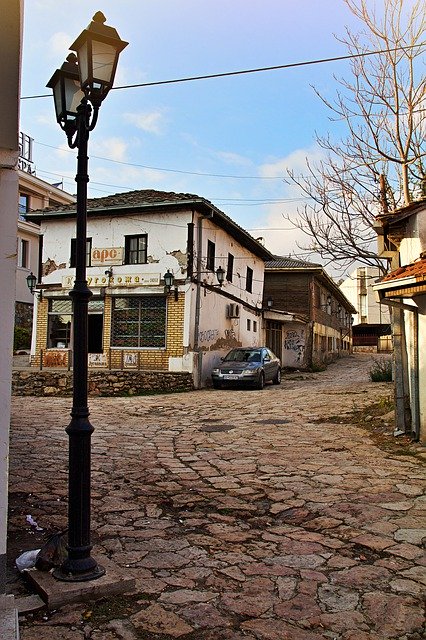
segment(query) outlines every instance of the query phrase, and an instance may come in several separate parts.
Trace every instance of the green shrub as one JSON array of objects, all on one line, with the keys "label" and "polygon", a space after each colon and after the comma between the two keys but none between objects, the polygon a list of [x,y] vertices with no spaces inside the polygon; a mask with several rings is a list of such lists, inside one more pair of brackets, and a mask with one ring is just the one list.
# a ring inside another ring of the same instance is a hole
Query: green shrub
[{"label": "green shrub", "polygon": [[392,361],[389,359],[381,359],[383,360],[376,359],[373,366],[370,371],[369,375],[372,382],[388,382],[392,381]]},{"label": "green shrub", "polygon": [[31,333],[30,329],[23,327],[19,326],[15,326],[14,331],[14,351],[25,350],[30,349],[31,343]]}]

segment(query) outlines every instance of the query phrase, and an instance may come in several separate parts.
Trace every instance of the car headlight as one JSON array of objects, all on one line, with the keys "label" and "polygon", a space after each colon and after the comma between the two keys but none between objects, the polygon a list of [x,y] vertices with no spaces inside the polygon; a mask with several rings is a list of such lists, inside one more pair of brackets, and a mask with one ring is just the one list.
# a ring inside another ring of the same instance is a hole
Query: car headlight
[{"label": "car headlight", "polygon": [[220,373],[220,369],[217,368],[212,370],[212,374],[218,374]]},{"label": "car headlight", "polygon": [[242,373],[243,376],[252,376],[256,374],[256,370],[250,369],[244,369]]}]

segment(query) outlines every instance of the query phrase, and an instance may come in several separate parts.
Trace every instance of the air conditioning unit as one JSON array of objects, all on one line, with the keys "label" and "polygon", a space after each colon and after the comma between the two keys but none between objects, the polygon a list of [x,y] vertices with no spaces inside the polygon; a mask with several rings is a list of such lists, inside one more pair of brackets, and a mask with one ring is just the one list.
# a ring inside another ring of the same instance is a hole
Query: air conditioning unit
[{"label": "air conditioning unit", "polygon": [[235,303],[231,303],[227,305],[226,314],[228,318],[239,318],[240,316],[240,305]]}]

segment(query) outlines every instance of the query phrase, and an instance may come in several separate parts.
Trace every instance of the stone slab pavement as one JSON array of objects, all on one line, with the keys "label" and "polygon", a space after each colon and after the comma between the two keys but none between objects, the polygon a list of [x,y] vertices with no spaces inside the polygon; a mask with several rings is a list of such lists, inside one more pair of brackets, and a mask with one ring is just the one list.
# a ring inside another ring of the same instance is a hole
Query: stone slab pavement
[{"label": "stone slab pavement", "polygon": [[[94,554],[101,564],[104,556],[136,578],[135,592],[103,602],[68,605],[55,612],[34,613],[21,618],[21,640],[155,640],[383,640],[420,640],[425,637],[424,596],[426,585],[426,564],[424,544],[426,538],[425,455],[418,449],[419,455],[401,455],[378,448],[368,431],[351,422],[352,412],[388,400],[393,390],[389,383],[370,383],[368,374],[373,358],[362,354],[342,359],[323,372],[285,376],[281,386],[268,386],[263,390],[204,390],[179,394],[138,397],[90,399],[91,421],[94,426],[92,466],[92,522]],[[64,430],[69,421],[70,398],[13,398],[10,487],[10,545],[29,543],[38,544],[41,536],[66,528],[67,462],[67,437]],[[43,531],[39,533],[24,520],[29,513]],[[10,590],[22,589],[12,575]]]}]

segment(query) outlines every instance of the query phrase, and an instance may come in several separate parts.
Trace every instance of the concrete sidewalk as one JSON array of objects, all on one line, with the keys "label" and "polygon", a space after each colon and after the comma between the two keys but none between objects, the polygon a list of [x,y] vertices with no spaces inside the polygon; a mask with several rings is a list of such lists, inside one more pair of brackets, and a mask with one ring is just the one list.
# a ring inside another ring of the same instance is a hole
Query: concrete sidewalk
[{"label": "concrete sidewalk", "polygon": [[[21,640],[121,640],[181,638],[185,640],[385,640],[421,640],[425,634],[423,600],[426,583],[425,457],[419,446],[400,455],[378,449],[368,432],[351,422],[352,409],[365,409],[380,401],[384,414],[393,387],[387,383],[369,383],[370,356],[358,355],[341,360],[321,373],[286,377],[280,387],[268,386],[262,391],[198,391],[182,394],[145,397],[89,399],[93,427],[93,502],[92,525],[96,558],[107,557],[137,581],[134,593],[98,604],[70,605],[54,612],[21,620]],[[69,421],[71,398],[13,398],[10,489],[11,501],[10,538],[17,540],[28,527],[24,514],[31,514],[46,533],[66,528],[67,438],[64,429]]]}]

